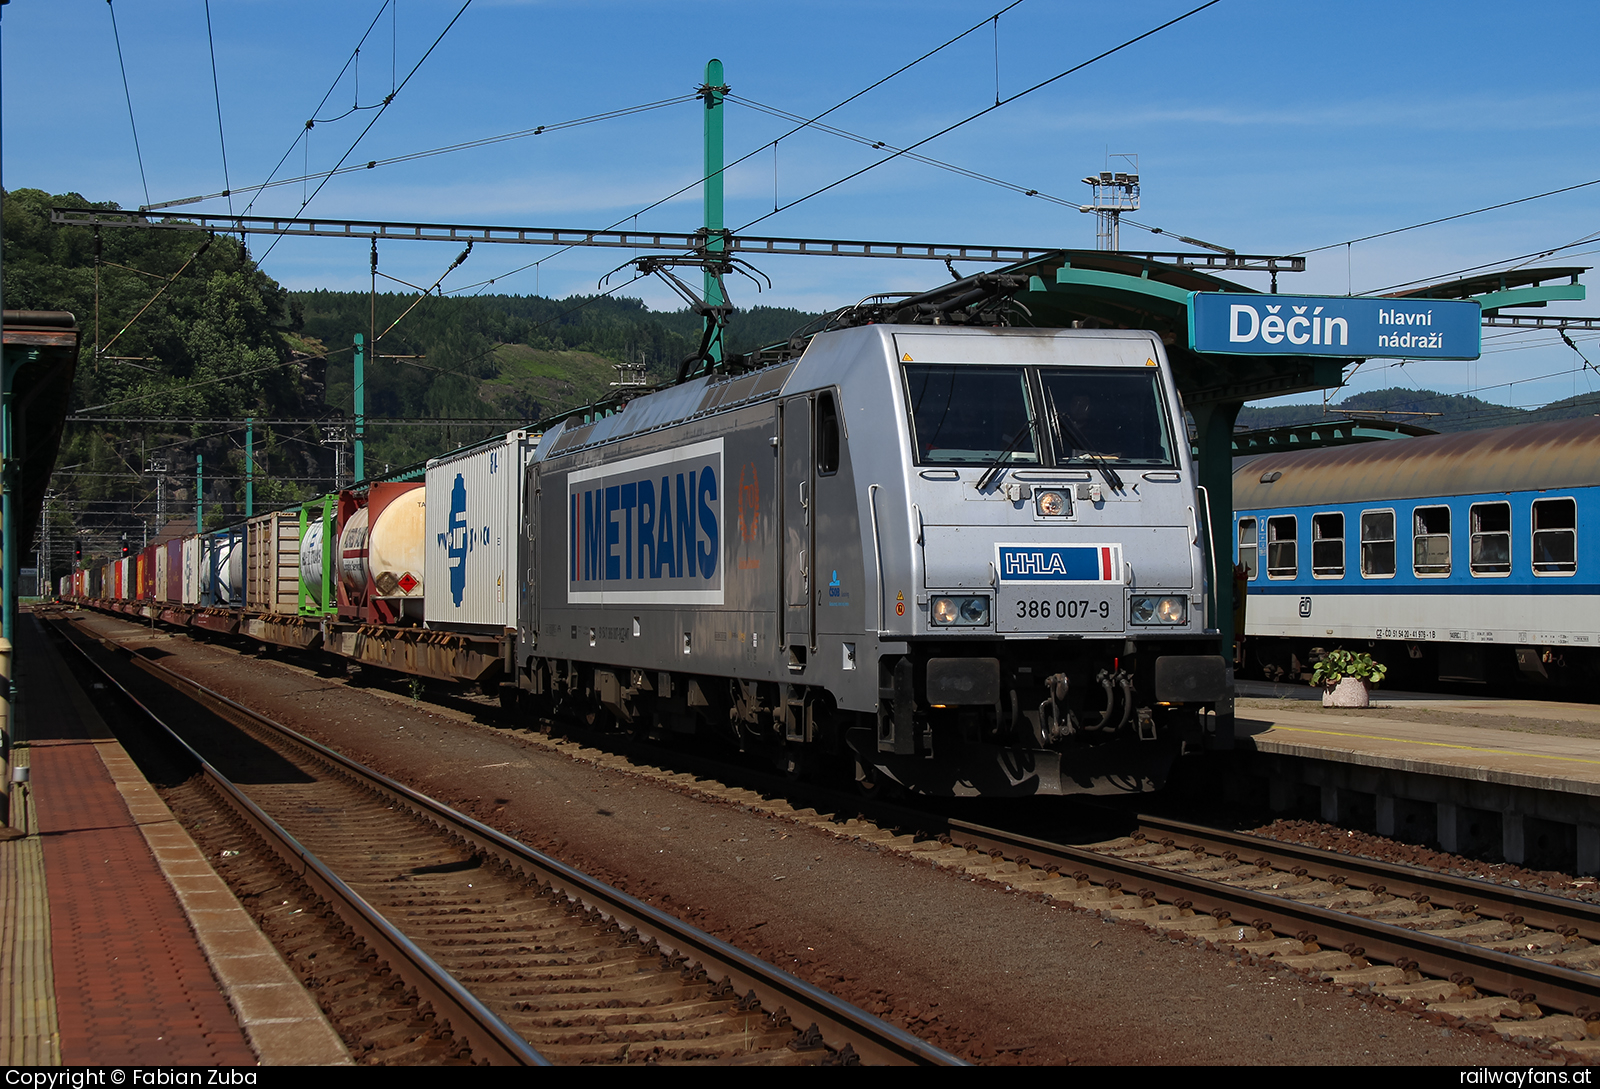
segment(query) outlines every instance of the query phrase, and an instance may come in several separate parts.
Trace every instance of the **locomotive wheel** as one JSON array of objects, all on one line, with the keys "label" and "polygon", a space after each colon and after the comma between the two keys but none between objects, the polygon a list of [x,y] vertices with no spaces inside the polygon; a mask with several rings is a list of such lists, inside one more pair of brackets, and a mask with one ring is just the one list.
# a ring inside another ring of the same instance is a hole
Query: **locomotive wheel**
[{"label": "locomotive wheel", "polygon": [[854,761],[855,769],[855,781],[858,792],[865,797],[875,799],[883,797],[885,792],[882,779],[875,766],[863,763],[858,756]]}]

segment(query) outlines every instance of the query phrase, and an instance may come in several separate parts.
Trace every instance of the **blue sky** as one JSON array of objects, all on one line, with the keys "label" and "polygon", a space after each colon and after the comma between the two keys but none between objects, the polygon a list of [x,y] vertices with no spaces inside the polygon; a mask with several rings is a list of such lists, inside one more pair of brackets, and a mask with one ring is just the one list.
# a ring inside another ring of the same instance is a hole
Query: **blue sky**
[{"label": "blue sky", "polygon": [[[998,11],[1008,2],[701,3],[475,0],[351,152],[372,108],[408,73],[460,8],[461,0],[210,0],[218,89],[214,94],[203,0],[116,0],[115,11],[144,168],[142,180],[105,0],[15,0],[0,23],[3,183],[139,205],[223,190],[218,97],[233,187],[284,177],[327,169],[349,150],[353,163],[401,155],[690,94],[716,55],[736,96],[800,115],[821,111]],[[1253,253],[1291,253],[1600,177],[1600,85],[1592,55],[1600,9],[1592,3],[1541,3],[1536,20],[1487,3],[1223,2],[920,148],[923,154],[1075,202],[1087,196],[1080,177],[1136,153],[1145,188],[1139,221]],[[605,228],[699,178],[702,111],[691,103],[331,179],[306,211],[325,217]],[[829,124],[892,145],[906,145],[1023,89],[1187,11],[1198,2],[1085,3],[1025,0],[993,22],[828,117]],[[1094,246],[1092,216],[902,159],[760,222],[755,234],[932,242]],[[1539,264],[1594,264],[1600,237],[1599,186],[1311,256],[1308,273],[1279,280],[1283,292],[1365,292],[1567,246]],[[1405,385],[1479,393],[1495,403],[1530,405],[1600,388],[1600,377],[1553,335],[1486,333],[1484,358],[1474,363],[1367,364],[1350,389]],[[827,133],[803,132],[770,146],[792,126],[737,102],[727,108],[727,157],[764,149],[728,174],[728,225],[738,227],[786,203],[883,155]],[[736,280],[734,302],[828,309],[876,291],[921,289],[948,277],[941,264],[787,257],[756,262],[774,281],[767,292]],[[589,291],[627,252],[574,250],[512,275],[550,251],[480,245],[444,287],[560,296]],[[286,239],[264,259],[265,270],[293,289],[367,287],[365,243]],[[381,269],[408,281],[432,284],[460,247],[395,241],[381,248]],[[637,218],[639,227],[692,231],[702,220],[694,189]],[[315,181],[254,195],[255,214],[293,215]],[[625,290],[657,306],[677,305],[666,291],[644,281]],[[1125,226],[1125,247],[1172,245]],[[1600,314],[1589,302],[1553,304],[1551,313]],[[334,82],[376,15],[358,62]],[[1573,337],[1600,364],[1600,338]],[[228,211],[221,198],[191,210]]]}]

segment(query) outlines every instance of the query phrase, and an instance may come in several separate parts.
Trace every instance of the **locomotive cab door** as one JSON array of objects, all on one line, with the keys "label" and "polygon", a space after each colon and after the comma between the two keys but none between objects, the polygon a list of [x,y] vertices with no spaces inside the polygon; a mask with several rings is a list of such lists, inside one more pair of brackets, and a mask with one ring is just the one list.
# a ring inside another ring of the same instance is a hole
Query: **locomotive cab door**
[{"label": "locomotive cab door", "polygon": [[802,667],[813,640],[815,604],[811,571],[815,549],[814,487],[812,450],[813,404],[811,396],[796,396],[783,401],[780,420],[781,447],[780,456],[783,474],[781,523],[783,623],[785,645],[789,648],[790,667]]},{"label": "locomotive cab door", "polygon": [[507,574],[513,575],[519,588],[519,599],[517,619],[520,665],[525,665],[537,648],[540,623],[540,597],[539,574],[542,569],[539,527],[542,512],[540,508],[542,475],[530,458],[520,486],[525,490],[521,497],[522,523],[517,529],[522,539],[520,546],[510,549],[509,563],[515,569]]}]

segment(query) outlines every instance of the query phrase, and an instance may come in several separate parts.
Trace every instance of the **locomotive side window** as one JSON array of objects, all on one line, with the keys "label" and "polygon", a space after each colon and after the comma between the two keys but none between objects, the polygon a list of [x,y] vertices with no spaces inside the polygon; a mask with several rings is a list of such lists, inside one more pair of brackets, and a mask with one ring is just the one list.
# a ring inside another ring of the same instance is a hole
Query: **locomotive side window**
[{"label": "locomotive side window", "polygon": [[1364,578],[1392,577],[1396,570],[1395,515],[1392,510],[1363,512],[1361,516],[1361,573]]},{"label": "locomotive side window", "polygon": [[904,364],[904,371],[916,456],[919,464],[986,464],[996,462],[1038,464],[1039,458],[1031,424],[1033,417],[1025,371],[1017,367]]},{"label": "locomotive side window", "polygon": [[1575,500],[1571,498],[1536,500],[1532,505],[1533,551],[1533,565],[1535,573],[1542,575],[1575,573],[1576,567],[1576,511]]},{"label": "locomotive side window", "polygon": [[1312,568],[1314,577],[1327,578],[1343,578],[1345,569],[1344,514],[1335,512],[1314,515],[1312,521],[1313,534],[1312,551]]},{"label": "locomotive side window", "polygon": [[1413,535],[1414,573],[1421,577],[1440,577],[1449,575],[1451,567],[1450,544],[1450,511],[1448,507],[1420,507],[1413,510]]},{"label": "locomotive side window", "polygon": [[1470,509],[1471,538],[1469,567],[1474,576],[1508,575],[1511,567],[1511,545],[1510,536],[1511,516],[1509,503],[1473,504]]},{"label": "locomotive side window", "polygon": [[840,460],[840,431],[839,420],[832,393],[823,393],[817,399],[817,469],[820,475],[832,475],[838,471]]},{"label": "locomotive side window", "polygon": [[1259,566],[1258,553],[1258,537],[1257,518],[1240,518],[1238,524],[1238,546],[1239,562],[1245,569],[1247,578],[1253,580],[1257,578]]},{"label": "locomotive side window", "polygon": [[1295,578],[1297,573],[1297,520],[1295,516],[1268,517],[1267,524],[1268,544],[1267,568],[1269,578]]}]

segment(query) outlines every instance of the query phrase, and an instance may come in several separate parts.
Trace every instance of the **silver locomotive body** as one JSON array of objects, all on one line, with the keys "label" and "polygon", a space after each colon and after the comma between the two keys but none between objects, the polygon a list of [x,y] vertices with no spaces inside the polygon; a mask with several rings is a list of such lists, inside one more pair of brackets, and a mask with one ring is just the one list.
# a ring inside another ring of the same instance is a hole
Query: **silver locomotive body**
[{"label": "silver locomotive body", "polygon": [[532,693],[635,728],[722,731],[744,747],[766,746],[791,766],[813,751],[854,752],[859,778],[945,794],[1103,793],[1157,787],[1185,741],[1197,736],[1200,709],[1223,696],[1223,664],[1206,623],[1205,574],[1194,474],[1169,369],[1159,343],[1150,334],[875,325],[817,334],[800,359],[741,376],[700,379],[634,401],[616,415],[547,432],[525,480],[526,575],[519,615],[519,684]]}]

